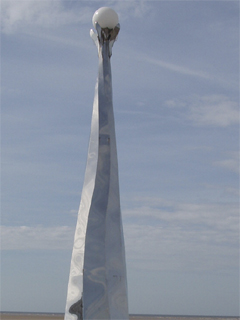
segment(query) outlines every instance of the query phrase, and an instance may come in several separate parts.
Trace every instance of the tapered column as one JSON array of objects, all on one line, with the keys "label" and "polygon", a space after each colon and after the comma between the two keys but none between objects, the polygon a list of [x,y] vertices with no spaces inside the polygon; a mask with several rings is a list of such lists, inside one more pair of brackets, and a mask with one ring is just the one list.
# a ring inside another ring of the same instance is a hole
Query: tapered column
[{"label": "tapered column", "polygon": [[[98,34],[95,34],[91,29],[91,35],[98,47],[99,65],[98,76],[93,107],[92,123],[87,165],[74,242],[69,281],[65,320],[88,319],[128,319],[127,284],[123,232],[120,206],[117,155],[112,97],[112,85],[110,60],[112,52],[112,47],[120,28],[118,22],[109,28],[105,26],[101,27],[97,20],[93,22]],[[111,13],[111,9],[102,7],[99,11],[104,10]],[[99,14],[97,10],[95,16]]]}]

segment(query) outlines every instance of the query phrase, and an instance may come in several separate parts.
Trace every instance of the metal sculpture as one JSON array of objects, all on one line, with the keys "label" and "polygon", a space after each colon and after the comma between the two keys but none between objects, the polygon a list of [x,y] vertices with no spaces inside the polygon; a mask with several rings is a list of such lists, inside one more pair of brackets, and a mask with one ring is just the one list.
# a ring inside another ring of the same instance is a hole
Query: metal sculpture
[{"label": "metal sculpture", "polygon": [[[103,26],[101,18],[99,21],[93,21],[98,34],[96,34],[91,29],[90,34],[98,49],[99,61],[98,77],[95,92],[93,107],[91,130],[86,170],[74,241],[69,280],[65,316],[65,320],[106,319],[129,319],[128,312],[127,289],[124,243],[120,206],[117,155],[112,97],[112,87],[110,58],[112,54],[112,47],[120,29],[119,23],[111,28]],[[95,12],[95,17],[102,10],[105,15],[114,11],[109,8],[102,8]]]}]

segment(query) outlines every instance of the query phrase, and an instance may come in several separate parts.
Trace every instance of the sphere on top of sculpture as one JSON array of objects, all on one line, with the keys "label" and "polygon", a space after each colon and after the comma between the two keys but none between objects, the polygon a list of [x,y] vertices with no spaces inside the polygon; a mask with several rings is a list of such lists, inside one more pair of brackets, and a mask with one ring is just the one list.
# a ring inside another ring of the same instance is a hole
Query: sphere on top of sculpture
[{"label": "sphere on top of sculpture", "polygon": [[93,16],[92,21],[94,27],[95,29],[95,24],[97,23],[99,24],[101,28],[105,28],[114,29],[119,22],[118,14],[112,9],[108,7],[102,7],[97,10],[96,11]]}]

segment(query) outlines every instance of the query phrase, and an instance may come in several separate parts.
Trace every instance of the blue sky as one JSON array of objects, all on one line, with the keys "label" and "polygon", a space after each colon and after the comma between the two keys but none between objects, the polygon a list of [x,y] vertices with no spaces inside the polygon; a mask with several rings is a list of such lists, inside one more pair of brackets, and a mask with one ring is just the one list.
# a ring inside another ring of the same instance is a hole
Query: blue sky
[{"label": "blue sky", "polygon": [[1,310],[9,311],[64,312],[73,240],[85,169],[98,60],[96,49],[89,35],[93,13],[101,6],[111,6],[119,15],[121,29],[113,50],[112,63],[114,108],[118,151],[121,199],[126,251],[130,313],[235,316],[239,314],[239,100],[239,1],[39,1],[3,0],[1,4],[2,27],[1,42],[1,64],[2,98],[1,102],[2,130],[2,198],[1,203],[2,245]]}]

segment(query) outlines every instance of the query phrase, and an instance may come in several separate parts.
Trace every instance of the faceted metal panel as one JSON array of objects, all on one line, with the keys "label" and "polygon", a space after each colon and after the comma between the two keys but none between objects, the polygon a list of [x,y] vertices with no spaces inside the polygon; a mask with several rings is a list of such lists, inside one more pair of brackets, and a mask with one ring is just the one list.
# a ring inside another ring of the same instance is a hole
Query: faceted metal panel
[{"label": "faceted metal panel", "polygon": [[95,91],[90,139],[87,164],[83,189],[75,235],[70,272],[65,316],[65,320],[88,319],[129,319],[128,314],[127,289],[125,257],[119,194],[118,169],[113,107],[112,102],[112,87],[110,59],[112,46],[119,31],[119,24],[114,30],[102,29],[96,24],[98,37],[91,31],[91,35],[98,47],[99,63],[98,78]]}]

